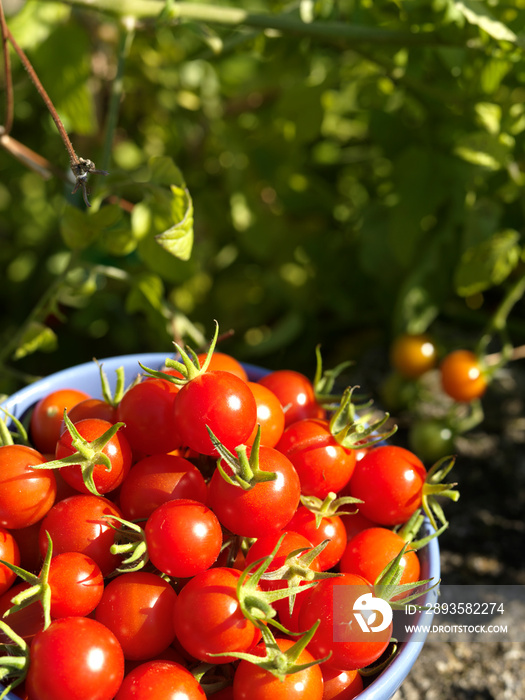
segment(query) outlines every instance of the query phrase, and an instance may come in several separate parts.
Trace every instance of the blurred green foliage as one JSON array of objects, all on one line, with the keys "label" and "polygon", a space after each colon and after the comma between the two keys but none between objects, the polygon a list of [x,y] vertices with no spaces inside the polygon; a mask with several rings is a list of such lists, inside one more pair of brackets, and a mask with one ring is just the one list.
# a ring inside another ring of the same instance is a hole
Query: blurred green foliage
[{"label": "blurred green foliage", "polygon": [[[26,53],[54,103],[79,154],[110,170],[109,177],[90,176],[91,209],[58,176],[44,180],[4,150],[0,150],[0,333],[4,366],[0,391],[9,392],[28,378],[97,357],[152,350],[170,353],[174,337],[197,345],[208,338],[216,318],[223,333],[236,332],[222,346],[242,359],[270,366],[293,366],[312,374],[315,344],[321,343],[328,363],[359,358],[372,344],[386,347],[395,333],[436,328],[451,345],[468,332],[478,334],[514,279],[523,274],[525,103],[525,0],[502,4],[475,0],[365,0],[231,3],[227,6],[290,21],[300,31],[267,29],[250,20],[235,27],[220,19],[221,3],[212,22],[192,18],[197,7],[205,18],[207,5],[168,2],[165,11],[133,23],[129,16],[145,2],[123,2],[125,22],[118,17],[121,2],[14,2],[3,1],[9,28]],[[68,159],[54,124],[16,55],[11,52],[14,93],[14,125],[10,135],[66,173]],[[188,14],[180,20],[169,13],[178,7]],[[525,330],[516,323],[516,340],[522,343]],[[315,37],[309,29],[311,21],[322,31]],[[344,34],[349,27],[358,31],[353,39]],[[162,10],[162,1],[148,3]]]}]

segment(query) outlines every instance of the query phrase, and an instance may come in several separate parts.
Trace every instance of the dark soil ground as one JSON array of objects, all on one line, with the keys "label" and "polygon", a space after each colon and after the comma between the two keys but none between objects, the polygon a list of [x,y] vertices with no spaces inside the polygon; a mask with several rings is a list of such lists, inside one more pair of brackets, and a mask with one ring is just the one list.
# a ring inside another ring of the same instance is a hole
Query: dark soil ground
[{"label": "dark soil ground", "polygon": [[[478,585],[482,584],[519,585],[525,592],[525,366],[522,362],[503,373],[491,387],[484,401],[485,417],[481,425],[457,440],[457,461],[452,472],[461,492],[460,501],[446,505],[451,527],[440,537],[442,576],[442,584]],[[525,700],[525,603],[514,605],[509,623],[509,638],[517,641],[439,642],[429,637],[409,676],[395,695],[393,700]]]}]

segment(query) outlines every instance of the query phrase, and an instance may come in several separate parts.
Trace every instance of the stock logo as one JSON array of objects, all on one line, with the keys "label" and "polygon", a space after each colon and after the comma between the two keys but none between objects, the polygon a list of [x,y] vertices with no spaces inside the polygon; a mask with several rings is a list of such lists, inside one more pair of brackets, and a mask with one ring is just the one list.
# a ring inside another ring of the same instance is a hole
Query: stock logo
[{"label": "stock logo", "polygon": [[[358,597],[355,601],[353,607],[353,613],[356,620],[363,632],[381,632],[388,628],[393,618],[392,609],[386,600],[380,598],[376,598],[370,591]],[[378,621],[378,612],[380,614]]]}]

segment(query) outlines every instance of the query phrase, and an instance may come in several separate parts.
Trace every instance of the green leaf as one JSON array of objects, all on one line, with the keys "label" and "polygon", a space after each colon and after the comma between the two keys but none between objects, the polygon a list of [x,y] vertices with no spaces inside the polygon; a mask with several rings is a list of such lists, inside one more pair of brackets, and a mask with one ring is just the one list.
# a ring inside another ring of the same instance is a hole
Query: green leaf
[{"label": "green leaf", "polygon": [[455,154],[462,159],[471,163],[493,171],[506,167],[509,159],[509,146],[505,143],[496,135],[480,131],[469,134],[460,139],[454,150]]},{"label": "green leaf", "polygon": [[182,173],[171,158],[167,156],[151,158],[148,165],[148,183],[169,187],[173,185],[184,186],[184,179]]},{"label": "green leaf", "polygon": [[137,244],[129,219],[118,205],[106,205],[93,214],[92,218],[96,226],[100,231],[100,242],[103,248],[109,253],[116,256],[127,255],[135,249]]},{"label": "green leaf", "polygon": [[133,284],[126,301],[126,310],[131,313],[140,312],[147,312],[154,308],[157,311],[162,311],[164,306],[164,286],[160,277],[153,273],[144,273],[133,278]]},{"label": "green leaf", "polygon": [[479,0],[463,0],[459,2],[456,2],[456,6],[470,24],[477,26],[493,38],[500,41],[507,41],[515,43],[519,37],[508,27],[503,23],[495,18],[483,2]]},{"label": "green leaf", "polygon": [[92,93],[88,86],[91,75],[90,52],[90,39],[84,28],[72,21],[65,25],[59,25],[38,48],[33,58],[35,67],[67,129],[83,135],[94,134],[97,128]]},{"label": "green leaf", "polygon": [[14,359],[20,359],[37,351],[48,352],[54,351],[57,347],[57,337],[51,328],[41,323],[34,322],[29,324],[14,354]]},{"label": "green leaf", "polygon": [[173,194],[173,198],[171,206],[172,216],[176,223],[166,230],[155,237],[156,241],[173,256],[182,260],[188,260],[191,256],[194,235],[193,228],[193,203],[188,190],[182,187],[172,185],[171,190]]},{"label": "green leaf", "polygon": [[482,292],[489,288],[501,284],[509,275],[520,261],[521,249],[519,242],[520,237],[518,232],[513,230],[504,230],[495,235],[490,239],[466,250],[463,254],[455,274],[455,285],[458,294],[464,297]]},{"label": "green leaf", "polygon": [[86,248],[94,242],[98,236],[100,232],[96,224],[96,220],[85,211],[70,205],[66,205],[65,209],[60,221],[60,230],[63,240],[70,249],[75,250],[82,250]]}]

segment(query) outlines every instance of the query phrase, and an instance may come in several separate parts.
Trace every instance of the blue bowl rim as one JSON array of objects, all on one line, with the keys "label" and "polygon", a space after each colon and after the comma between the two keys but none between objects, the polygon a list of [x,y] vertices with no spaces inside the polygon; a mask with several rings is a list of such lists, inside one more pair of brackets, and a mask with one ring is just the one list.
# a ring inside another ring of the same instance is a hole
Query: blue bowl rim
[{"label": "blue bowl rim", "polygon": [[[0,406],[20,420],[45,392],[59,388],[82,388],[95,396],[101,397],[101,391],[93,391],[92,382],[99,377],[99,368],[93,360],[81,364],[66,368],[36,381],[13,394],[2,402]],[[413,634],[401,646],[392,662],[358,696],[359,700],[387,700],[393,696],[409,673],[421,651],[426,637],[419,634],[416,641],[410,641]],[[142,371],[139,364],[155,369],[160,369],[170,353],[140,353],[110,357],[98,360],[98,364],[102,365],[110,386],[114,386],[116,380],[115,369],[124,366],[126,386]],[[422,568],[422,577],[437,582],[440,578],[440,553],[438,541],[435,537],[420,553]],[[270,371],[257,365],[243,363],[250,380],[256,381]],[[434,589],[417,601],[419,606],[434,603],[438,592]],[[4,696],[6,700],[21,700],[13,691]],[[417,612],[410,624],[417,625],[421,614]],[[425,615],[425,624],[431,624],[431,615]],[[136,365],[136,374],[133,375],[133,365]],[[79,377],[83,378],[79,386]],[[430,529],[428,521],[425,526]]]}]

